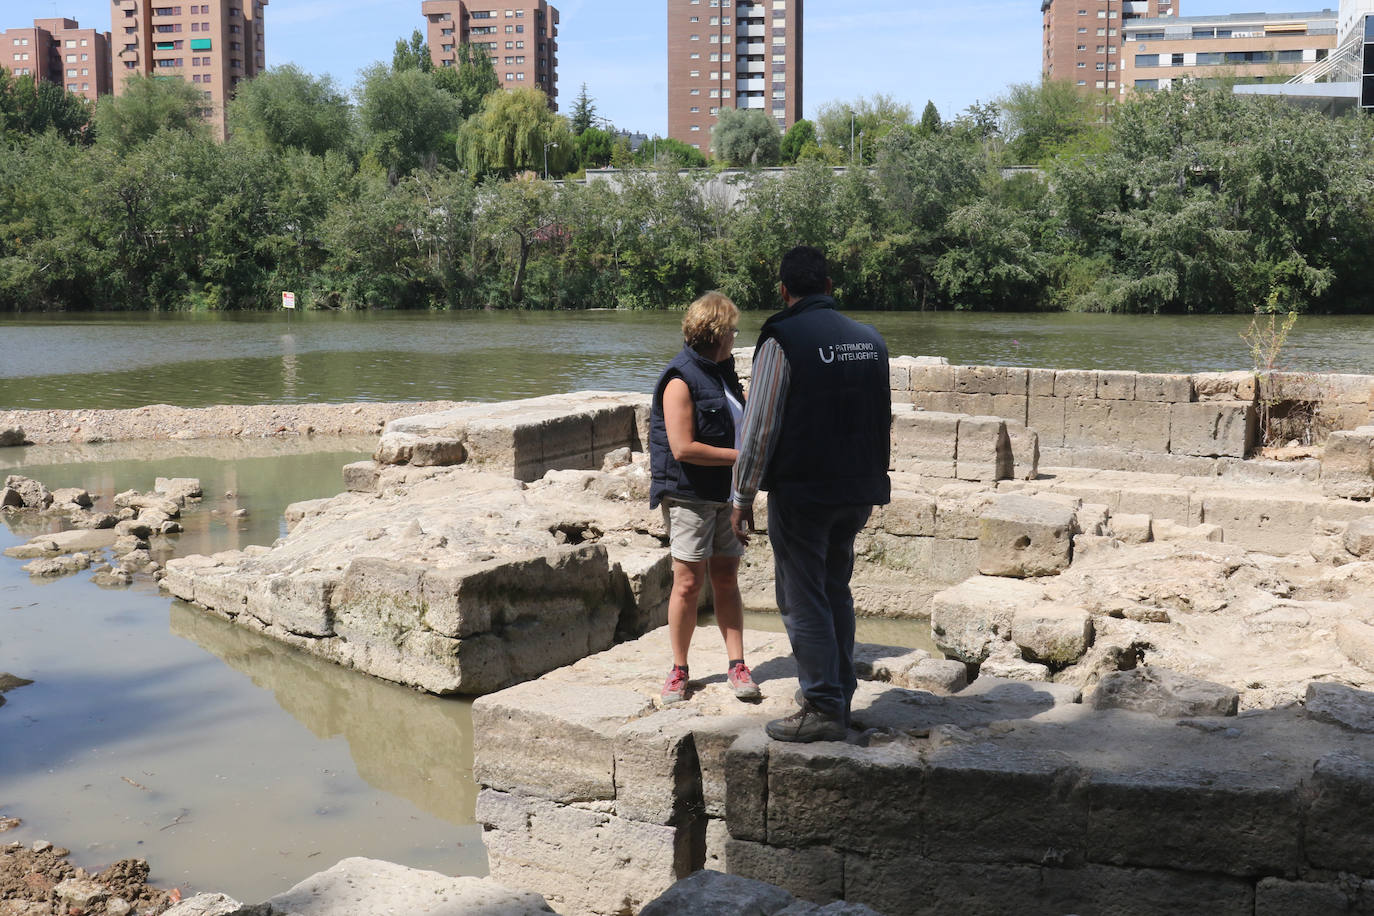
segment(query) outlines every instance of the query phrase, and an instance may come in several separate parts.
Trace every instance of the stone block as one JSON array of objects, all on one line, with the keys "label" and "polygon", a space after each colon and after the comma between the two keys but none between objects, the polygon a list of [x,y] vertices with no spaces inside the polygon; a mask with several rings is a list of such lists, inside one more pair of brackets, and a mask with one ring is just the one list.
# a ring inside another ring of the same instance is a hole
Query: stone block
[{"label": "stone block", "polygon": [[1190,541],[1220,543],[1225,542],[1224,531],[1219,525],[1204,523],[1193,526],[1185,526],[1169,519],[1156,519],[1152,521],[1151,531],[1152,539],[1159,542],[1176,541]]},{"label": "stone block", "polygon": [[1337,644],[1342,653],[1353,663],[1366,671],[1374,672],[1374,627],[1359,620],[1343,620],[1338,623],[1336,630]]},{"label": "stone block", "polygon": [[616,735],[627,723],[653,713],[653,702],[630,689],[535,680],[475,700],[472,709],[475,751],[474,776],[482,786],[565,803],[614,800],[616,793],[615,775]]},{"label": "stone block", "polygon": [[793,848],[823,846],[887,855],[919,853],[922,845],[919,810],[924,774],[920,758],[903,745],[859,747],[839,742],[818,742],[809,746],[775,742],[769,747],[767,766],[767,845]]},{"label": "stone block", "polygon": [[638,550],[616,549],[608,555],[612,563],[611,577],[617,591],[620,617],[617,627],[617,638],[637,637],[667,624],[667,607],[672,585],[672,556],[660,549]]},{"label": "stone block", "polygon": [[375,492],[378,484],[380,468],[377,462],[370,460],[351,463],[343,467],[343,478],[345,489],[351,492]]},{"label": "stone block", "polygon": [[911,357],[900,357],[889,358],[889,387],[892,392],[909,392],[911,388]]},{"label": "stone block", "polygon": [[1171,454],[1208,457],[1245,457],[1257,441],[1257,416],[1253,403],[1213,400],[1201,403],[1170,405],[1169,433]]},{"label": "stone block", "polygon": [[894,411],[891,431],[892,445],[892,466],[895,470],[918,473],[929,476],[954,477],[960,418],[957,414],[912,410],[908,411]]},{"label": "stone block", "polygon": [[1330,498],[1367,499],[1374,495],[1374,432],[1355,431],[1333,431],[1326,440],[1321,460],[1321,482],[1323,494]]},{"label": "stone block", "polygon": [[1027,370],[1028,376],[1028,387],[1027,394],[1031,397],[1054,397],[1054,390],[1055,370],[1044,368],[1031,368]]},{"label": "stone block", "polygon": [[958,395],[951,391],[930,391],[912,390],[911,395],[911,402],[916,408],[927,411],[959,414],[961,412],[958,401]]},{"label": "stone block", "polygon": [[956,454],[956,475],[960,480],[981,481],[994,481],[1012,478],[1013,458],[1005,421],[1000,418],[985,416],[968,416],[959,421]]},{"label": "stone block", "polygon": [[48,489],[39,481],[20,475],[10,475],[5,479],[4,488],[18,493],[22,500],[22,505],[27,508],[47,509],[52,503],[54,499]]},{"label": "stone block", "polygon": [[1094,503],[1082,503],[1075,511],[1075,523],[1079,532],[1093,537],[1099,537],[1104,536],[1109,528],[1110,508],[1104,504]]},{"label": "stone block", "polygon": [[744,916],[750,914],[773,914],[794,902],[792,894],[773,884],[736,874],[726,874],[716,871],[700,870],[677,882],[666,892],[640,910],[639,916]]},{"label": "stone block", "polygon": [[912,365],[909,370],[910,388],[913,392],[952,392],[956,390],[957,367],[949,365]]},{"label": "stone block", "polygon": [[1235,716],[1238,709],[1238,692],[1233,688],[1162,668],[1143,666],[1129,670],[1111,672],[1102,678],[1093,697],[1093,707],[1098,710],[1123,709],[1146,713],[1165,718],[1177,718],[1207,716]]},{"label": "stone block", "polygon": [[[731,838],[726,845],[726,857],[731,873],[773,885],[796,897],[820,904],[840,899],[845,894],[844,855],[836,849],[821,847],[803,848],[783,848]],[[712,910],[712,914],[730,912],[723,910]]]},{"label": "stone block", "polygon": [[1181,488],[1153,487],[1131,487],[1121,489],[1116,511],[1122,513],[1148,515],[1158,519],[1162,518],[1171,519],[1181,524],[1186,524],[1192,516],[1190,512],[1190,491]]},{"label": "stone block", "polygon": [[956,366],[956,391],[962,394],[983,394],[998,395],[1008,393],[1005,367],[993,366]]},{"label": "stone block", "polygon": [[557,912],[609,916],[637,911],[692,871],[692,852],[689,832],[672,827],[640,823],[598,811],[560,805],[541,799],[483,789],[478,795],[475,818],[486,827],[482,838],[487,850],[490,877],[501,884],[540,893]]},{"label": "stone block", "polygon": [[1042,869],[1036,866],[933,861],[929,859],[911,858],[886,859],[855,854],[845,856],[845,891],[847,900],[864,903],[886,916],[953,916],[957,914],[977,914],[981,916],[1024,916],[1028,913],[1053,913],[1057,916],[1064,911],[1036,910],[1033,903],[1040,893]]},{"label": "stone block", "polygon": [[1005,394],[1023,399],[1029,395],[1029,387],[1030,369],[1022,367],[1005,367]]},{"label": "stone block", "polygon": [[1339,884],[1308,881],[1291,881],[1280,878],[1266,877],[1257,881],[1255,895],[1254,916],[1346,916],[1352,912],[1352,901]]},{"label": "stone block", "polygon": [[967,667],[961,662],[933,657],[925,650],[867,644],[858,644],[855,648],[854,658],[856,671],[861,679],[890,684],[907,689],[920,689],[943,695],[954,693],[967,686]]},{"label": "stone block", "polygon": [[978,412],[980,413],[1000,417],[1009,421],[1024,425],[1027,419],[1027,397],[1023,394],[1005,394],[1003,395],[992,395],[991,406]]},{"label": "stone block", "polygon": [[1134,399],[1141,401],[1176,403],[1187,403],[1193,400],[1192,380],[1190,376],[1179,374],[1164,374],[1138,373],[1136,378]]},{"label": "stone block", "polygon": [[1054,391],[1054,397],[1074,399],[1078,398],[1093,399],[1097,398],[1097,384],[1098,372],[1094,370],[1061,370],[1056,373]]},{"label": "stone block", "polygon": [[1323,511],[1323,502],[1318,497],[1290,496],[1258,490],[1202,495],[1200,521],[1220,526],[1225,532],[1225,541],[1249,549],[1280,555],[1305,552],[1310,544],[1314,524]]},{"label": "stone block", "polygon": [[1153,540],[1152,526],[1152,519],[1149,515],[1113,512],[1110,518],[1109,529],[1111,535],[1126,544],[1140,544],[1147,543]]},{"label": "stone block", "polygon": [[1081,775],[1069,756],[1053,751],[1029,751],[986,742],[972,745],[950,745],[933,750],[928,754],[923,824],[926,854],[933,859],[963,862],[1028,863],[1082,861],[1088,814],[1084,798],[1073,790]]},{"label": "stone block", "polygon": [[267,625],[279,627],[292,634],[317,638],[335,636],[334,615],[331,605],[331,599],[339,580],[337,574],[316,572],[268,576],[247,593],[246,611]]},{"label": "stone block", "polygon": [[1374,517],[1365,517],[1351,521],[1343,535],[1342,542],[1347,552],[1361,559],[1374,559]]},{"label": "stone block", "polygon": [[1104,400],[1135,400],[1135,392],[1137,381],[1137,373],[1130,371],[1099,371],[1098,376],[1096,398]]},{"label": "stone block", "polygon": [[697,754],[690,719],[696,717],[687,709],[667,709],[653,715],[627,722],[614,736],[614,783],[615,813],[620,817],[649,823],[681,826],[703,815],[701,784],[698,777]]},{"label": "stone block", "polygon": [[1018,610],[1034,606],[1042,599],[1042,589],[1034,584],[1013,579],[978,576],[935,594],[931,606],[931,625],[933,638],[941,650],[963,662],[980,663],[988,657],[993,641],[1005,639],[1009,635],[1013,618]]},{"label": "stone block", "polygon": [[758,717],[747,714],[735,716],[696,716],[691,724],[693,741],[695,746],[697,778],[700,784],[700,805],[707,817],[723,819],[727,816],[728,794],[727,754],[744,733],[761,734]]},{"label": "stone block", "polygon": [[1374,693],[1355,689],[1343,684],[1320,682],[1313,682],[1308,685],[1304,702],[1304,712],[1310,718],[1338,725],[1353,732],[1374,734]]},{"label": "stone block", "polygon": [[1310,782],[1310,798],[1306,821],[1306,850],[1308,862],[1314,867],[1368,876],[1374,861],[1374,821],[1368,814],[1374,807],[1374,762],[1366,754],[1338,753],[1326,755],[1316,762]]},{"label": "stone block", "polygon": [[891,495],[891,502],[887,505],[876,509],[869,525],[894,536],[909,537],[934,537],[936,532],[936,500],[929,495],[894,489]]},{"label": "stone block", "polygon": [[1251,371],[1232,371],[1228,372],[1194,373],[1192,377],[1194,394],[1197,401],[1243,401],[1253,403],[1257,396],[1258,382],[1256,374]]},{"label": "stone block", "polygon": [[1073,399],[1066,406],[1064,433],[1064,446],[1070,448],[1108,447],[1120,451],[1167,453],[1170,449],[1169,405],[1149,402],[1097,399]]},{"label": "stone block", "polygon": [[952,395],[953,411],[963,416],[994,416],[995,403],[998,396],[988,393],[963,393],[957,392]]},{"label": "stone block", "polygon": [[1040,892],[1034,899],[1035,912],[1056,914],[1079,913],[1095,916],[1178,916],[1185,913],[1212,916],[1251,916],[1254,903],[1254,890],[1249,881],[1221,876],[1155,869],[1125,868],[1089,864],[1079,868],[1043,868]]},{"label": "stone block", "polygon": [[274,896],[262,905],[193,911],[182,916],[248,916],[252,914],[289,913],[293,916],[368,916],[379,913],[424,913],[433,916],[486,913],[507,916],[536,916],[554,913],[540,896],[532,892],[510,890],[490,880],[473,877],[453,877],[373,859],[354,857],[342,860],[329,869],[306,878],[286,892]]},{"label": "stone block", "polygon": [[762,843],[767,841],[767,810],[768,752],[772,742],[761,728],[743,731],[729,748],[724,757],[725,789],[725,819],[732,837],[742,840],[750,840]]},{"label": "stone block", "polygon": [[979,533],[979,572],[985,576],[1002,576],[1024,578],[1056,574],[1070,565],[1075,521],[1075,511],[1063,505],[1018,495],[1001,496],[980,518]]},{"label": "stone block", "polygon": [[1078,661],[1092,644],[1094,628],[1091,614],[1082,608],[1062,605],[1042,605],[1031,608],[1022,608],[1014,614],[1011,627],[1011,639],[1019,647],[1028,661],[1044,664],[1055,670],[1065,667]]},{"label": "stone block", "polygon": [[1023,423],[1008,419],[1007,430],[1012,454],[1014,478],[1020,480],[1034,480],[1038,478],[1040,453],[1038,433]]},{"label": "stone block", "polygon": [[1089,862],[1119,866],[1168,868],[1185,871],[1249,877],[1295,874],[1302,865],[1302,812],[1298,801],[1297,782],[1287,785],[1243,772],[1200,770],[1194,767],[1161,766],[1119,771],[1093,771],[1085,787],[1090,815],[1085,839]]},{"label": "stone block", "polygon": [[1066,410],[1070,399],[1064,398],[1032,396],[1027,401],[1027,426],[1037,432],[1041,447],[1061,448],[1064,444]]}]

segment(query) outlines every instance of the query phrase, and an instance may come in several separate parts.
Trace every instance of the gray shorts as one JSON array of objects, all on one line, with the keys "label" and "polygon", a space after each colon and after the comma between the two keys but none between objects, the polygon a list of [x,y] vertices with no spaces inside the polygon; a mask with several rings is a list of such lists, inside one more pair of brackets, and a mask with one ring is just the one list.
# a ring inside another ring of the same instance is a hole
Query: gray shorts
[{"label": "gray shorts", "polygon": [[732,509],[731,503],[687,501],[669,497],[664,499],[661,505],[670,541],[670,553],[676,559],[689,563],[694,563],[712,556],[739,557],[743,555],[743,547],[731,528],[730,520]]}]

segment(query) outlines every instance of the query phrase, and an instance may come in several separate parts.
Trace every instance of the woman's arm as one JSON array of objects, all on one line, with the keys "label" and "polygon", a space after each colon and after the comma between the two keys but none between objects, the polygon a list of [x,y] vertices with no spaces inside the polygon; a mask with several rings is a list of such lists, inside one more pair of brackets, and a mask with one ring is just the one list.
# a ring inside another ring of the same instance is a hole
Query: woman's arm
[{"label": "woman's arm", "polygon": [[671,452],[677,461],[708,467],[727,467],[734,464],[738,454],[735,449],[710,446],[694,439],[694,407],[688,385],[680,378],[673,378],[666,386],[663,395],[663,407],[665,424]]}]

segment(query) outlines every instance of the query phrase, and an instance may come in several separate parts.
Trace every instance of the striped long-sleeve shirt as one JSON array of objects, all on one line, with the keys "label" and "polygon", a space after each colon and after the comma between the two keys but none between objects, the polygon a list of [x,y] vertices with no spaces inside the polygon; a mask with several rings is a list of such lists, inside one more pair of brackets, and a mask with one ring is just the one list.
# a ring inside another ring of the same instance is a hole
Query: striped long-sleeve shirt
[{"label": "striped long-sleeve shirt", "polygon": [[752,377],[744,416],[740,450],[734,467],[732,504],[741,509],[750,509],[776,445],[778,428],[790,383],[790,366],[780,344],[771,337],[760,346],[755,354]]}]

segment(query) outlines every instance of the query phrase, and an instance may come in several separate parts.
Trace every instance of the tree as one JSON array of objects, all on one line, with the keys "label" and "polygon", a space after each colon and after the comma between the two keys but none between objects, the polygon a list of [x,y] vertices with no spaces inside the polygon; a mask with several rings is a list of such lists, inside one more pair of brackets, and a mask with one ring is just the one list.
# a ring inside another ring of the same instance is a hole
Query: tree
[{"label": "tree", "polygon": [[575,132],[578,155],[578,160],[584,168],[603,168],[611,162],[615,140],[614,135],[597,127],[590,127],[580,133]]},{"label": "tree", "polygon": [[722,108],[712,132],[712,144],[714,153],[727,163],[733,165],[775,165],[779,162],[781,137],[777,124],[767,113],[760,109],[741,110]]},{"label": "tree", "polygon": [[420,30],[414,30],[408,42],[404,39],[397,39],[393,55],[392,68],[397,73],[409,70],[419,70],[423,72],[429,72],[434,68],[430,51]]},{"label": "tree", "polygon": [[1012,86],[1007,96],[997,102],[1004,115],[1003,133],[1008,138],[1010,155],[1015,163],[1031,165],[1041,163],[1052,157],[1060,150],[1100,130],[1097,124],[1098,113],[1095,102],[1081,94],[1070,81],[1046,79],[1039,84],[1018,84]]},{"label": "tree", "polygon": [[574,141],[566,120],[550,112],[545,94],[537,89],[522,88],[510,91],[498,91],[489,96],[480,113],[463,125],[458,141],[461,163],[475,176],[500,175],[509,177],[526,170],[543,175],[546,154],[549,170],[553,173],[565,172],[574,152]]},{"label": "tree", "polygon": [[460,116],[466,121],[480,111],[485,100],[491,93],[501,88],[492,59],[486,51],[473,45],[465,43],[458,47],[456,66],[438,68],[433,72],[437,85],[454,95],[458,99]]},{"label": "tree", "polygon": [[657,136],[643,143],[632,158],[633,164],[652,166],[675,166],[679,168],[703,168],[708,164],[704,154],[694,147],[674,138],[663,138]]},{"label": "tree", "polygon": [[580,137],[584,133],[594,127],[596,116],[596,106],[593,100],[589,97],[586,83],[584,82],[576,99],[570,119],[571,128],[574,134]]},{"label": "tree", "polygon": [[54,129],[68,143],[90,138],[88,131],[92,117],[92,107],[83,99],[65,90],[61,85],[27,76],[16,77],[0,66],[0,131],[32,136]]},{"label": "tree", "polygon": [[848,161],[853,159],[856,153],[857,139],[860,132],[864,134],[866,145],[873,144],[894,127],[912,124],[912,113],[910,107],[880,92],[871,98],[860,98],[854,102],[834,102],[823,105],[816,114],[815,122],[821,146],[842,154],[836,157],[837,161]]},{"label": "tree", "polygon": [[185,133],[201,133],[206,129],[200,113],[204,102],[200,91],[182,79],[150,77],[134,74],[125,80],[123,94],[102,96],[97,105],[94,120],[99,141],[121,151],[126,151],[164,130]]},{"label": "tree", "polygon": [[921,117],[919,127],[922,133],[929,135],[940,134],[944,130],[944,125],[938,110],[932,101],[928,100]]},{"label": "tree", "polygon": [[803,119],[794,123],[784,135],[781,142],[780,151],[781,160],[785,163],[794,163],[800,158],[802,151],[810,145],[816,145],[816,134],[814,122]]},{"label": "tree", "polygon": [[330,77],[313,77],[291,63],[274,69],[242,84],[228,109],[228,122],[232,134],[275,150],[298,149],[316,155],[322,155],[330,149],[349,150],[353,144],[354,127],[353,112],[348,100],[338,91]]},{"label": "tree", "polygon": [[395,71],[381,64],[376,64],[363,73],[359,114],[365,137],[367,150],[394,180],[417,168],[431,168],[440,163],[454,164],[454,139],[461,122],[458,99],[440,88],[431,74],[418,69]]},{"label": "tree", "polygon": [[552,187],[530,173],[508,181],[488,180],[479,193],[479,209],[482,234],[497,244],[513,241],[515,248],[515,261],[509,301],[519,306],[524,300],[524,281],[531,247],[541,235],[547,235],[552,225]]}]

